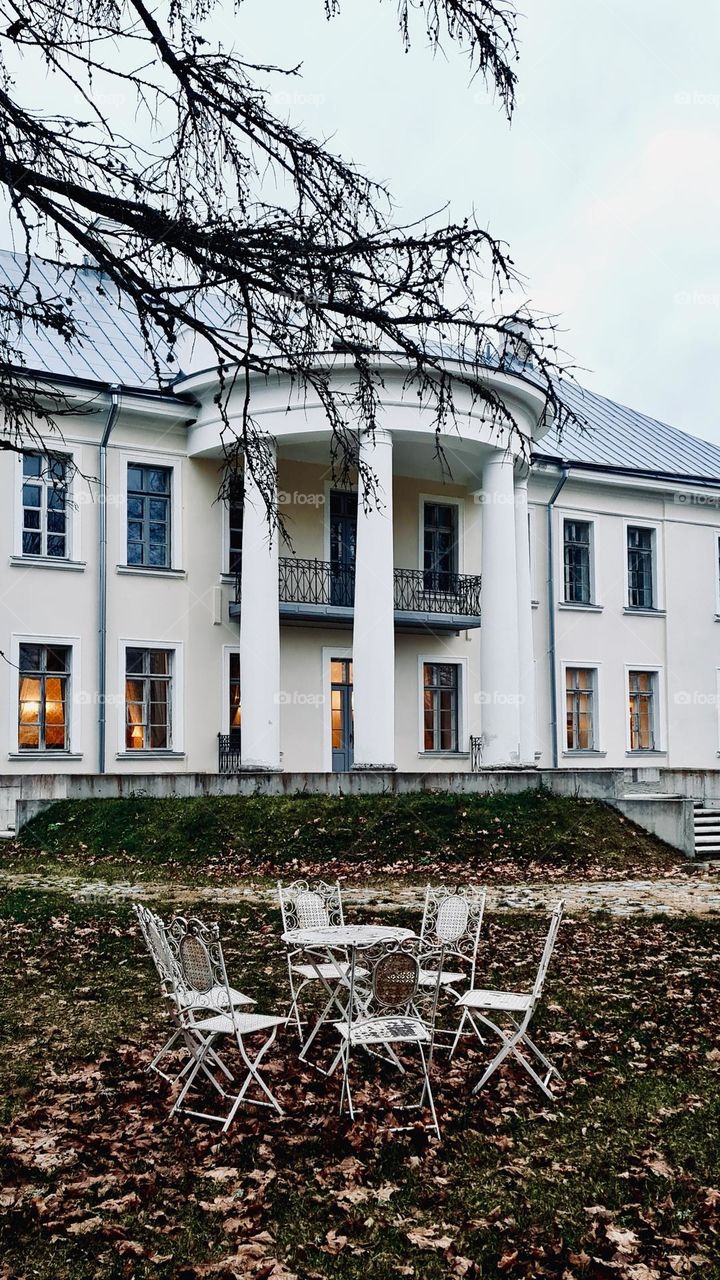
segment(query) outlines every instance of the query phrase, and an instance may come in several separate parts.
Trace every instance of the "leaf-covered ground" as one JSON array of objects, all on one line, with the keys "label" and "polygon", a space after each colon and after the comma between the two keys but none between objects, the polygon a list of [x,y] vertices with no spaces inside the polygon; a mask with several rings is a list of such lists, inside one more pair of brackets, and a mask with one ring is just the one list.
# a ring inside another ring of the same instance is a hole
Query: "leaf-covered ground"
[{"label": "leaf-covered ground", "polygon": [[[714,921],[570,918],[562,926],[538,1031],[566,1080],[551,1107],[510,1067],[495,1077],[480,1098],[468,1098],[487,1051],[465,1049],[450,1067],[440,1056],[434,1076],[444,1138],[389,1133],[395,1077],[362,1061],[355,1074],[363,1118],[353,1126],[337,1118],[338,1083],[298,1067],[295,1040],[285,1032],[270,1063],[269,1076],[288,1113],[284,1121],[247,1107],[225,1139],[205,1124],[166,1118],[172,1089],[143,1071],[165,1028],[151,969],[128,910],[20,892],[6,896],[0,923],[0,1096],[3,1102],[0,1274],[4,1280],[84,1280],[91,1277],[323,1279],[385,1280],[389,1277],[556,1277],[560,1280],[654,1280],[675,1276],[720,1277],[720,943]],[[219,911],[234,980],[270,1011],[286,1001],[285,973],[275,912],[237,907]],[[542,916],[502,913],[486,920],[478,976],[486,984],[519,987],[533,971],[545,926]]]},{"label": "leaf-covered ground", "polygon": [[460,796],[441,793],[362,797],[205,797],[157,800],[145,797],[58,803],[39,815],[3,853],[3,866],[10,869],[36,868],[40,862],[50,871],[80,869],[88,877],[148,879],[190,878],[193,883],[235,883],[240,876],[263,877],[288,872],[362,881],[371,875],[426,875],[452,872],[453,877],[490,883],[580,876],[584,879],[629,878],[670,870],[684,859],[601,802],[559,797],[541,789],[516,795]]}]

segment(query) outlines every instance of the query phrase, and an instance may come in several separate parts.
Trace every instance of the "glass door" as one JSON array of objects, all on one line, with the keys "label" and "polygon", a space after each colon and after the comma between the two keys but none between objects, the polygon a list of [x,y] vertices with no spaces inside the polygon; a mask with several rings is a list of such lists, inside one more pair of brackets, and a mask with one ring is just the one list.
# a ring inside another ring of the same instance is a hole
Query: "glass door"
[{"label": "glass door", "polygon": [[352,607],[354,600],[354,578],[356,543],[357,507],[357,494],[351,491],[341,490],[332,490],[330,494],[330,603],[339,606]]},{"label": "glass door", "polygon": [[348,772],[353,766],[353,720],[352,661],[348,659],[331,659],[331,727],[332,749],[332,772]]}]

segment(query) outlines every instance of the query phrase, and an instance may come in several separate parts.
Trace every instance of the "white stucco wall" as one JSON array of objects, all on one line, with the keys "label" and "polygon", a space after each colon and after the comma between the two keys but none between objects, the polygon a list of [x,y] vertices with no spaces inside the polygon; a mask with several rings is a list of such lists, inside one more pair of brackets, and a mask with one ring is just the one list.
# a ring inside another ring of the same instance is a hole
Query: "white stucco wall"
[{"label": "white stucco wall", "polygon": [[[656,766],[698,770],[717,768],[720,734],[717,702],[720,655],[718,568],[719,506],[686,488],[572,472],[554,509],[558,763],[565,768]],[[219,467],[211,407],[201,412],[197,426],[187,427],[188,410],[136,400],[123,405],[108,448],[107,769],[117,774],[215,771],[218,732],[227,730],[227,655],[239,646],[239,623],[228,614],[235,584],[226,576],[226,507],[217,501]],[[69,565],[17,563],[20,493],[17,458],[0,453],[0,646],[7,660],[0,669],[0,757],[3,773],[93,773],[97,767],[98,605],[98,441],[110,406],[100,395],[93,412],[64,419],[62,450],[72,451],[78,470],[73,482],[73,543]],[[467,771],[469,738],[484,732],[480,695],[483,632],[494,624],[488,614],[481,629],[458,633],[395,632],[395,728],[397,768],[405,773]],[[406,404],[392,403],[386,416],[397,443],[393,478],[394,566],[413,570],[422,567],[421,498],[428,495],[458,502],[460,522],[459,571],[474,575],[481,571],[483,507],[475,498],[491,438],[482,422],[451,443],[455,472],[449,481],[432,459],[433,439],[429,424]],[[279,690],[282,766],[287,772],[318,772],[329,768],[329,657],[352,654],[352,627],[282,625]],[[275,426],[286,422],[279,452],[278,483],[293,545],[281,545],[279,554],[327,560],[328,498],[331,482],[328,440],[316,408],[296,406],[283,420],[278,396],[266,409]],[[71,752],[61,758],[17,753],[17,648],[22,639],[51,640],[73,646]],[[174,649],[176,661],[173,753],[127,754],[124,745],[124,642]],[[170,573],[125,570],[125,475],[132,459],[174,468],[173,557]],[[531,474],[530,508],[538,763],[552,765],[546,506],[558,472]],[[423,659],[461,662],[461,751],[453,756],[423,756],[420,729]],[[598,668],[598,752],[587,755],[564,751],[564,664]],[[595,605],[594,609],[568,608],[562,602],[562,519],[566,514],[594,521]],[[656,528],[659,610],[653,617],[626,613],[626,522],[647,522]],[[659,712],[657,752],[636,756],[628,751],[627,669],[658,672]]]}]

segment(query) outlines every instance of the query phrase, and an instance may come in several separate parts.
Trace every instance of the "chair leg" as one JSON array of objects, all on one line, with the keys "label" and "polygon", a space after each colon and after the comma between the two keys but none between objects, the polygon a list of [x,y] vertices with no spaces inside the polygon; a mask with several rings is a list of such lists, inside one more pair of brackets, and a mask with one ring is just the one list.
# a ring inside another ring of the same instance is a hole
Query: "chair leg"
[{"label": "chair leg", "polygon": [[[549,1100],[554,1101],[554,1097],[548,1086],[549,1074],[545,1081],[537,1074],[532,1065],[519,1050],[518,1045],[526,1042],[526,1036],[522,1025],[514,1024],[516,1029],[513,1035],[509,1036],[499,1027],[490,1020],[482,1015],[478,1015],[480,1021],[491,1028],[499,1037],[502,1042],[502,1047],[486,1069],[482,1077],[474,1087],[472,1091],[472,1096],[479,1092],[508,1055],[512,1053],[515,1058],[531,1077],[538,1087]],[[475,1026],[475,1019],[471,1016],[471,1021]]]},{"label": "chair leg", "polygon": [[432,1127],[439,1138],[441,1136],[430,1079],[430,1072],[431,1060],[426,1058],[422,1043],[418,1042],[418,1046],[422,1064],[424,1080],[423,1089],[420,1102],[420,1107],[422,1108],[427,1098],[433,1121]]}]

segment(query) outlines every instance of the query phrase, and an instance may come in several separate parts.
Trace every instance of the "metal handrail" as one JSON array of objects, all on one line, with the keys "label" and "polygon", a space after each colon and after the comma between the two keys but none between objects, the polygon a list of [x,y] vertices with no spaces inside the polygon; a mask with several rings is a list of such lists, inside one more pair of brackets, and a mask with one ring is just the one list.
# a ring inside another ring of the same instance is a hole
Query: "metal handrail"
[{"label": "metal handrail", "polygon": [[239,772],[241,768],[241,745],[240,730],[235,729],[228,734],[218,734],[218,774],[234,774]]},{"label": "metal handrail", "polygon": [[[396,569],[394,573],[394,606],[396,611],[479,617],[481,609],[481,577],[476,575],[466,575],[433,570]],[[279,598],[281,602],[352,608],[354,603],[355,565],[339,565],[316,559],[282,557],[279,561]],[[236,579],[236,602],[240,601],[240,575]]]}]

